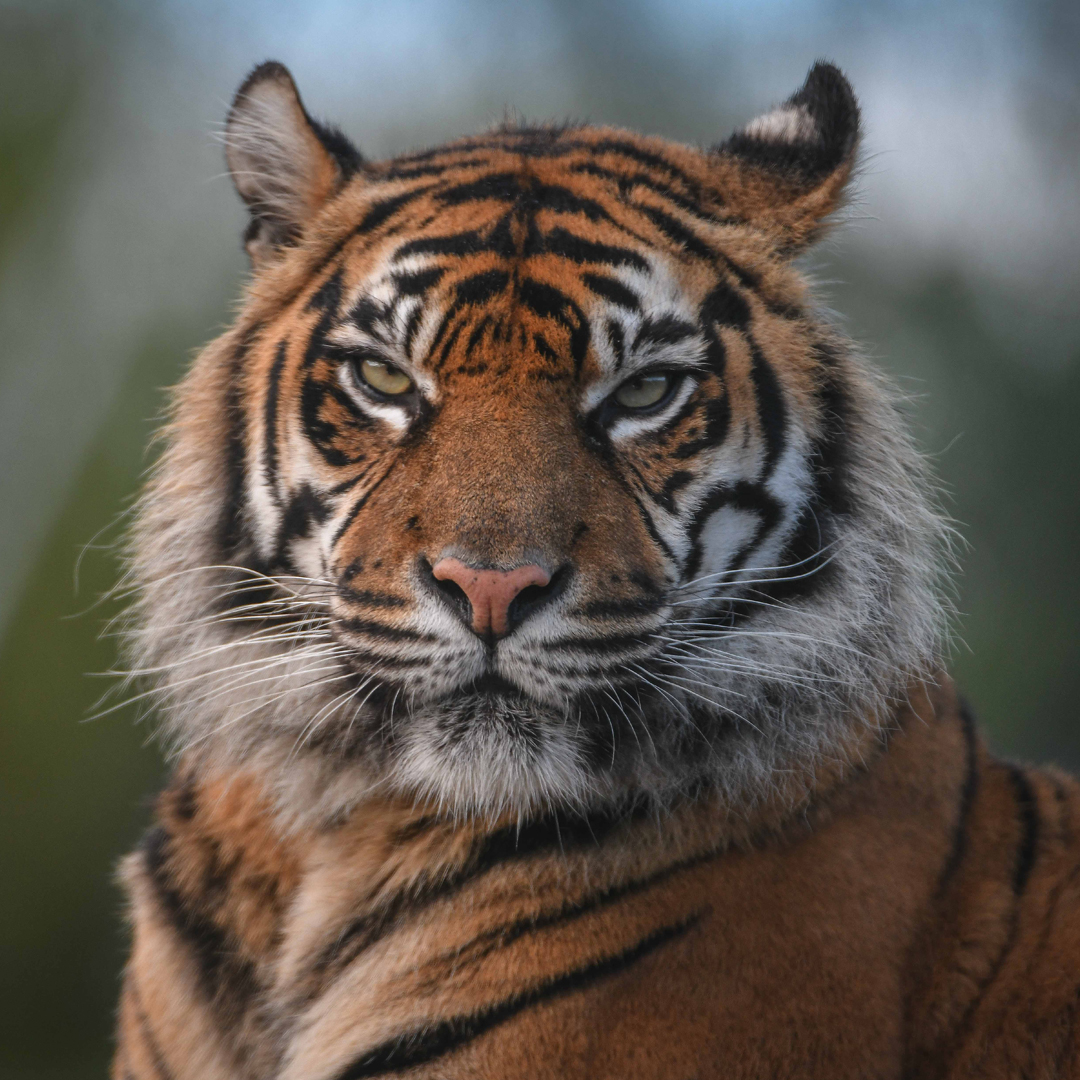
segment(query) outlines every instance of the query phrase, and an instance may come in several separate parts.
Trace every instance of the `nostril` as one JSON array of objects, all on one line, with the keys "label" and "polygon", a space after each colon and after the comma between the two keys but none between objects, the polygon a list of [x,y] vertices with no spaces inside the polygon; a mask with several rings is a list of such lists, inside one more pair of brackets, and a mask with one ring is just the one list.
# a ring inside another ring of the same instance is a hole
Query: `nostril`
[{"label": "nostril", "polygon": [[420,557],[418,566],[421,577],[429,587],[442,596],[466,623],[472,620],[472,609],[470,601],[464,590],[454,581],[448,578],[436,577],[431,564],[426,558]]},{"label": "nostril", "polygon": [[513,629],[544,606],[550,603],[564,592],[572,575],[572,567],[566,565],[557,570],[546,584],[534,584],[527,586],[518,593],[509,605],[507,616],[509,627]]},{"label": "nostril", "polygon": [[469,605],[469,597],[465,596],[465,592],[456,581],[451,581],[447,579],[441,580],[437,578],[433,578],[436,589],[449,599],[453,600],[457,604],[462,604],[467,608]]}]

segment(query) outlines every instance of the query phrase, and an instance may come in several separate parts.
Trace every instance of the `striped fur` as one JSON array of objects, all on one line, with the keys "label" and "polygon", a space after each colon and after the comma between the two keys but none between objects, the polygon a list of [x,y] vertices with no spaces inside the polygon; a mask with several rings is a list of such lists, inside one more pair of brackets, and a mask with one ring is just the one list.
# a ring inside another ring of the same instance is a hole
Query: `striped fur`
[{"label": "striped fur", "polygon": [[[132,673],[144,677],[178,762],[154,829],[125,866],[136,937],[122,1001],[118,1077],[592,1076],[943,1075],[1000,1037],[1021,1054],[1009,1024],[986,1025],[996,974],[1025,921],[1031,883],[1047,895],[1067,880],[1067,844],[1037,871],[1036,846],[1057,785],[1061,823],[1071,814],[1072,787],[992,764],[961,721],[940,665],[945,531],[888,386],[822,318],[792,261],[841,205],[860,126],[853,94],[837,69],[819,64],[789,101],[708,153],[604,127],[509,128],[384,163],[366,163],[339,133],[309,119],[284,68],[267,64],[241,87],[226,130],[230,168],[252,215],[246,240],[256,273],[234,326],[203,352],[184,381],[131,537]],[[549,581],[520,593],[501,637],[472,630],[467,598],[432,572],[445,557],[478,568],[540,567]],[[1072,1054],[1070,1027],[1051,993],[1038,1016],[1061,1034],[1038,1044]],[[655,406],[630,408],[621,389],[648,375],[666,388]],[[409,379],[398,397],[364,382],[365,361]],[[1033,944],[1023,963],[1051,963]]]},{"label": "striped fur", "polygon": [[115,1077],[279,1077],[283,1080],[349,1080],[374,1076],[590,1078],[747,1077],[1065,1077],[1080,1073],[1075,1009],[1080,996],[1080,791],[1069,777],[1010,768],[989,758],[947,687],[914,694],[889,741],[870,750],[858,775],[831,777],[831,795],[794,823],[774,804],[752,830],[732,823],[713,797],[686,803],[659,817],[641,804],[614,815],[462,827],[407,803],[373,800],[331,829],[284,830],[257,782],[247,775],[193,775],[183,764],[159,803],[159,824],[125,866],[136,941],[125,983]]}]

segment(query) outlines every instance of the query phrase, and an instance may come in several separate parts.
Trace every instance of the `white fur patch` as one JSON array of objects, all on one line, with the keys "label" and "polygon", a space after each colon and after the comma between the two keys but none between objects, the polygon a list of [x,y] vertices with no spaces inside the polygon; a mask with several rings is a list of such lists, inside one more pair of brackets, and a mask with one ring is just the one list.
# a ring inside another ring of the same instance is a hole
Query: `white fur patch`
[{"label": "white fur patch", "polygon": [[741,132],[749,137],[772,143],[798,143],[815,141],[817,134],[817,128],[811,113],[803,106],[786,105],[751,121]]}]

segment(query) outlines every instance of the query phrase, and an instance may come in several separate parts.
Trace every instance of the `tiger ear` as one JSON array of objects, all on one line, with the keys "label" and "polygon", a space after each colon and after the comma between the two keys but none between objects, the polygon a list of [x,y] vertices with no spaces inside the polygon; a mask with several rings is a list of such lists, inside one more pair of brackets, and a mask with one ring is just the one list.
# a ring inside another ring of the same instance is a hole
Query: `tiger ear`
[{"label": "tiger ear", "polygon": [[860,112],[853,90],[839,68],[819,60],[810,70],[803,86],[782,105],[750,122],[715,149],[725,205],[733,215],[771,234],[783,250],[794,253],[814,240],[824,230],[826,219],[840,207],[855,160],[860,131]]},{"label": "tiger ear", "polygon": [[305,110],[289,71],[281,64],[270,60],[255,68],[239,88],[227,118],[225,132],[226,159],[235,187],[250,209],[251,220],[244,238],[246,248],[256,268],[273,258],[283,246],[293,242],[321,206],[363,164],[359,152],[340,132],[312,120]]}]

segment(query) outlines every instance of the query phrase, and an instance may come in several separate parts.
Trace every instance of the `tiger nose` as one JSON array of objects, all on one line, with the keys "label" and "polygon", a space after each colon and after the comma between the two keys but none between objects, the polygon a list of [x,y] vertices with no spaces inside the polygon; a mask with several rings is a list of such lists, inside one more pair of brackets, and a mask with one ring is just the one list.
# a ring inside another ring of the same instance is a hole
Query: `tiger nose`
[{"label": "tiger nose", "polygon": [[455,558],[442,558],[431,569],[435,580],[452,582],[462,590],[470,603],[472,614],[472,627],[476,634],[502,636],[509,632],[509,610],[513,601],[526,587],[533,586],[544,587],[550,582],[550,574],[536,564],[523,565],[508,571],[472,568]]}]

